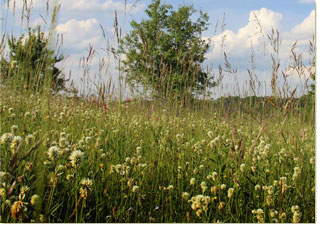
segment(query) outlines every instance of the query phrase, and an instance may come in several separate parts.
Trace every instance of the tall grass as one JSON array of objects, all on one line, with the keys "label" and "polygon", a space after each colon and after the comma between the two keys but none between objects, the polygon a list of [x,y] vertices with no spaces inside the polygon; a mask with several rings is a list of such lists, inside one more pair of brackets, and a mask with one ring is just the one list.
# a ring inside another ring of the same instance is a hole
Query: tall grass
[{"label": "tall grass", "polygon": [[[147,88],[137,89],[142,94],[126,100],[122,98],[127,86],[122,84],[125,76],[121,70],[121,57],[116,55],[116,47],[106,47],[110,55],[117,56],[119,86],[117,93],[111,82],[103,83],[105,61],[101,59],[99,69],[100,81],[92,83],[98,93],[90,97],[90,63],[95,51],[92,45],[88,54],[81,61],[83,72],[83,88],[70,97],[67,93],[59,95],[50,90],[50,68],[46,72],[48,80],[43,90],[35,92],[25,89],[20,79],[21,72],[14,73],[11,79],[3,84],[0,91],[0,143],[0,223],[21,222],[101,222],[131,223],[135,222],[156,223],[174,222],[187,223],[215,223],[219,222],[244,223],[266,222],[270,223],[315,222],[315,96],[297,97],[296,90],[285,83],[283,87],[279,83],[280,72],[286,80],[287,74],[279,70],[279,33],[274,30],[268,37],[275,54],[271,56],[272,76],[270,83],[272,96],[257,97],[258,92],[265,89],[255,73],[255,58],[252,52],[248,88],[243,88],[234,84],[233,94],[237,94],[242,89],[246,89],[245,98],[233,96],[212,100],[209,94],[196,94],[195,98],[187,97],[182,101],[175,97],[165,100],[151,100],[153,92]],[[218,66],[217,72],[208,68],[208,73],[217,75],[217,91],[224,91],[228,85],[223,85],[223,79],[227,74],[238,75],[225,53],[225,66]],[[313,72],[303,71],[303,61],[293,45],[290,67],[298,72],[300,77]],[[53,10],[49,40],[53,43],[55,19],[58,12],[57,6]],[[0,50],[1,58],[6,58],[6,40],[9,34],[3,34]],[[115,23],[116,43],[121,39],[116,14]],[[28,20],[32,8],[24,4]],[[310,42],[310,54],[314,55],[314,43]],[[225,26],[223,18],[221,28]],[[13,4],[14,0],[6,3]]]}]

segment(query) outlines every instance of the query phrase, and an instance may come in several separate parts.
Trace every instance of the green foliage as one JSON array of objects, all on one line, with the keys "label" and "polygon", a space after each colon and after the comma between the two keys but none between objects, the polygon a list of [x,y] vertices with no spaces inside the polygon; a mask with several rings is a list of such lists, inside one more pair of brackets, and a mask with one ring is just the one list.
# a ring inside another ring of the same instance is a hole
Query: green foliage
[{"label": "green foliage", "polygon": [[121,42],[121,53],[125,54],[126,58],[123,62],[123,66],[127,81],[132,85],[142,85],[146,88],[151,90],[160,97],[165,98],[172,95],[179,98],[186,97],[190,97],[195,90],[202,90],[209,86],[213,86],[212,78],[202,69],[201,64],[205,60],[204,56],[209,47],[209,43],[202,38],[202,32],[207,30],[209,16],[200,10],[199,15],[195,22],[191,19],[197,11],[191,6],[180,6],[176,12],[171,5],[161,4],[161,0],[154,0],[145,11],[148,17],[139,23],[133,20],[131,23],[132,29]]},{"label": "green foliage", "polygon": [[23,88],[27,90],[38,91],[42,90],[45,86],[49,86],[52,90],[57,91],[64,89],[65,80],[62,76],[61,71],[54,65],[63,59],[63,56],[56,56],[53,50],[49,50],[49,40],[41,30],[39,26],[37,29],[29,29],[28,36],[22,35],[17,39],[13,36],[7,40],[10,51],[9,56],[9,61],[2,57],[0,64],[1,73],[0,75],[1,83],[12,83],[17,87],[21,89]]}]

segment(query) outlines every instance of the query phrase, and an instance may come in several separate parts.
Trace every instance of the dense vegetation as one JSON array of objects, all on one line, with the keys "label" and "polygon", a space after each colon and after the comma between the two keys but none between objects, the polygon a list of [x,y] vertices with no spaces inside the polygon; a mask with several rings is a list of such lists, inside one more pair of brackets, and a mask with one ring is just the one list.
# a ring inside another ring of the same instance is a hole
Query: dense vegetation
[{"label": "dense vegetation", "polygon": [[[206,27],[207,16],[201,12],[199,21],[194,23],[189,20],[194,8],[185,6],[174,12],[169,5],[161,6],[159,1],[154,1],[147,12],[151,19],[138,23],[133,22],[134,31],[126,39],[127,45],[131,43],[127,68],[124,75],[136,81],[141,73],[141,83],[155,91],[151,96],[139,97],[123,100],[116,98],[116,94],[108,93],[107,86],[98,86],[98,93],[93,96],[55,92],[66,88],[64,79],[55,65],[60,60],[49,47],[50,33],[48,38],[39,30],[29,30],[27,42],[22,42],[23,38],[9,40],[9,58],[2,52],[5,41],[0,44],[1,65],[0,112],[0,223],[24,222],[41,223],[45,222],[100,223],[166,223],[221,223],[315,223],[315,89],[311,88],[311,93],[298,98],[294,90],[286,90],[282,97],[277,92],[277,80],[273,80],[273,96],[222,97],[216,100],[194,96],[193,89],[207,88],[203,80],[210,77],[199,69],[207,47],[205,43],[198,44],[201,31]],[[188,32],[193,36],[194,48],[185,50],[188,39],[184,39],[187,33],[175,33],[175,22],[184,23]],[[136,49],[144,50],[140,39],[156,40],[153,35],[162,37],[166,42],[150,42],[143,59]],[[156,22],[167,26],[164,33],[157,29],[154,35],[149,25]],[[180,69],[198,66],[196,74]],[[149,71],[145,67],[150,59],[156,67]],[[118,62],[120,79],[123,75],[123,62]],[[164,45],[177,46],[177,53]],[[161,64],[167,67],[169,62],[173,63],[169,72]],[[170,43],[172,37],[179,43]],[[187,59],[181,59],[181,54],[186,55]],[[194,76],[200,81],[193,82]],[[161,84],[165,78],[170,80]]]}]

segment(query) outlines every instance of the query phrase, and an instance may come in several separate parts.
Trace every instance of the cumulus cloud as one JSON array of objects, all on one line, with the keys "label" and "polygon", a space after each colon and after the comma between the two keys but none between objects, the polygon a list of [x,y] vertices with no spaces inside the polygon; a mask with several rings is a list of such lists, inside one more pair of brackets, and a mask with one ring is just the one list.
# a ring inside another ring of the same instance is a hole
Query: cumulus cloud
[{"label": "cumulus cloud", "polygon": [[[236,61],[242,59],[248,63],[253,48],[255,50],[255,54],[260,55],[264,54],[264,55],[269,56],[272,51],[267,35],[270,35],[272,28],[279,30],[282,41],[280,48],[279,57],[284,59],[288,59],[290,55],[290,49],[293,43],[297,40],[297,51],[307,54],[308,46],[309,42],[315,33],[315,10],[313,10],[307,18],[306,18],[299,24],[294,27],[289,31],[280,31],[282,16],[281,14],[268,9],[263,8],[259,10],[251,11],[247,25],[241,28],[236,33],[230,30],[226,30],[222,33],[211,37],[212,45],[213,47],[206,57],[210,60],[222,59],[222,44],[224,53],[225,52]],[[264,60],[260,63],[265,65]]]},{"label": "cumulus cloud", "polygon": [[263,8],[259,10],[251,11],[249,17],[249,21],[247,25],[239,29],[237,33],[230,30],[226,30],[221,34],[216,35],[211,38],[214,46],[211,53],[210,52],[209,58],[219,58],[221,53],[221,45],[223,45],[224,51],[228,53],[232,53],[232,57],[238,57],[243,56],[244,53],[249,54],[251,47],[256,47],[260,45],[263,40],[264,32],[270,32],[272,28],[278,28],[282,19],[282,15],[265,8]]},{"label": "cumulus cloud", "polygon": [[59,24],[56,28],[56,32],[63,35],[64,41],[64,46],[73,51],[78,51],[88,47],[90,43],[98,46],[102,43],[102,38],[100,26],[99,22],[95,18],[91,18],[86,20],[80,20],[72,19],[63,24]]}]

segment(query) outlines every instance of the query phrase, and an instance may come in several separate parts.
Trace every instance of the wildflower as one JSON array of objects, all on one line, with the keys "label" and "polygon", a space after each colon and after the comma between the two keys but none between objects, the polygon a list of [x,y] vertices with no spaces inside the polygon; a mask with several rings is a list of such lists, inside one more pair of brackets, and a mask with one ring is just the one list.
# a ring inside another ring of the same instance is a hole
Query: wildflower
[{"label": "wildflower", "polygon": [[26,203],[21,200],[18,201],[14,202],[12,206],[11,207],[10,212],[11,210],[11,216],[15,219],[16,219],[22,216],[23,213],[26,209],[25,205],[28,203]]},{"label": "wildflower", "polygon": [[31,116],[30,112],[26,112],[24,115],[25,118],[27,118]]},{"label": "wildflower", "polygon": [[299,206],[297,205],[295,205],[291,207],[292,214],[293,213],[297,211],[299,211]]},{"label": "wildflower", "polygon": [[30,202],[32,206],[35,206],[38,202],[40,197],[38,197],[40,196],[36,194],[32,196]]},{"label": "wildflower", "polygon": [[91,140],[91,137],[86,137],[85,140],[86,144],[90,144]]},{"label": "wildflower", "polygon": [[133,165],[136,163],[136,158],[134,157],[132,157],[130,161],[130,164]]},{"label": "wildflower", "polygon": [[200,185],[203,193],[207,190],[207,186],[205,182],[201,182],[201,184]]},{"label": "wildflower", "polygon": [[274,188],[275,187],[278,185],[278,181],[276,179],[273,184]]},{"label": "wildflower", "polygon": [[74,167],[78,166],[81,162],[83,158],[84,154],[83,152],[79,150],[74,150],[76,151],[73,151],[69,157],[71,163],[73,167]]},{"label": "wildflower", "polygon": [[270,212],[270,216],[273,218],[277,216],[278,212],[277,210],[273,209],[271,209]]},{"label": "wildflower", "polygon": [[297,174],[301,174],[301,169],[299,167],[295,167],[294,169],[294,173]]},{"label": "wildflower", "polygon": [[228,191],[228,198],[232,198],[232,197],[234,193],[234,189],[233,188],[229,188]]},{"label": "wildflower", "polygon": [[10,133],[4,133],[1,137],[0,142],[1,144],[10,143],[13,139],[13,135]]},{"label": "wildflower", "polygon": [[241,164],[240,167],[240,171],[243,172],[245,171],[245,164]]},{"label": "wildflower", "polygon": [[216,172],[214,172],[210,175],[212,176],[212,180],[215,181],[216,181],[216,179],[218,175],[218,173]]},{"label": "wildflower", "polygon": [[281,213],[279,216],[280,219],[285,219],[286,217],[286,213]]},{"label": "wildflower", "polygon": [[269,207],[271,205],[273,201],[271,196],[269,194],[266,199],[266,202]]},{"label": "wildflower", "polygon": [[11,143],[10,148],[13,149],[14,149],[21,143],[22,139],[20,136],[14,136]]},{"label": "wildflower", "polygon": [[35,137],[31,134],[30,134],[28,135],[27,135],[25,139],[25,143],[28,145],[31,143],[34,138]]},{"label": "wildflower", "polygon": [[184,192],[182,193],[182,197],[184,200],[188,200],[189,198],[189,193],[188,192]]},{"label": "wildflower", "polygon": [[51,146],[48,151],[47,154],[49,159],[53,160],[58,157],[58,156],[60,149],[58,146]]},{"label": "wildflower", "polygon": [[139,186],[135,185],[134,187],[133,185],[132,192],[134,193],[138,192],[139,188]]},{"label": "wildflower", "polygon": [[93,189],[92,188],[93,183],[91,179],[87,178],[83,178],[80,183],[82,186],[89,190]]},{"label": "wildflower", "polygon": [[282,184],[286,184],[287,182],[287,178],[285,177],[280,177],[280,183]]},{"label": "wildflower", "polygon": [[219,189],[219,186],[214,186],[212,187],[211,188],[211,192],[215,195],[216,195]]},{"label": "wildflower", "polygon": [[169,185],[167,188],[168,192],[169,191],[173,190],[173,185]]},{"label": "wildflower", "polygon": [[272,195],[273,193],[273,186],[269,186],[267,190],[269,195]]},{"label": "wildflower", "polygon": [[11,128],[11,133],[14,134],[17,132],[18,126],[16,125],[12,125]]},{"label": "wildflower", "polygon": [[198,169],[196,167],[193,171],[194,174],[197,174],[198,173]]},{"label": "wildflower", "polygon": [[220,202],[218,206],[218,210],[222,210],[225,205],[225,202]]},{"label": "wildflower", "polygon": [[293,223],[299,223],[300,221],[301,213],[299,211],[295,211],[293,215],[293,221],[292,219]]},{"label": "wildflower", "polygon": [[251,166],[251,169],[253,173],[256,171],[256,167],[255,166]]},{"label": "wildflower", "polygon": [[73,174],[68,174],[66,177],[66,178],[69,182],[74,176]]},{"label": "wildflower", "polygon": [[130,161],[130,157],[126,157],[125,160],[126,163],[129,163]]},{"label": "wildflower", "polygon": [[142,149],[141,147],[137,147],[136,149],[136,153],[139,154],[140,154],[140,153]]},{"label": "wildflower", "polygon": [[220,186],[221,190],[223,190],[227,187],[225,186],[227,185],[223,184]]},{"label": "wildflower", "polygon": [[201,165],[199,167],[200,171],[202,169],[204,169],[204,167],[205,166]]},{"label": "wildflower", "polygon": [[8,110],[9,114],[13,113],[14,111],[14,109],[13,108],[9,108]]},{"label": "wildflower", "polygon": [[196,213],[197,216],[200,217],[202,213],[202,210],[200,209],[198,209]]},{"label": "wildflower", "polygon": [[190,185],[194,185],[195,183],[195,178],[191,178],[190,181]]},{"label": "wildflower", "polygon": [[211,131],[210,130],[207,134],[209,138],[213,138],[213,132]]},{"label": "wildflower", "polygon": [[252,213],[255,214],[257,219],[259,223],[262,223],[264,220],[263,216],[264,212],[262,209],[256,209],[258,210],[253,210]]},{"label": "wildflower", "polygon": [[118,173],[120,173],[122,166],[121,164],[117,164],[115,167],[115,171]]}]

